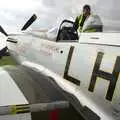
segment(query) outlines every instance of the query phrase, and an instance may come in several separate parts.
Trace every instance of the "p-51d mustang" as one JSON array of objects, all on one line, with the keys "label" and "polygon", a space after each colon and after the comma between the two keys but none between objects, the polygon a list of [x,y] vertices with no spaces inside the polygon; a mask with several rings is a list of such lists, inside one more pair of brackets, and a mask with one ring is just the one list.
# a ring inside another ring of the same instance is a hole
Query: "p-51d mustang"
[{"label": "p-51d mustang", "polygon": [[[67,101],[75,108],[79,115],[81,115],[83,119],[88,120],[119,120],[120,116],[120,78],[119,74],[120,70],[120,53],[119,55],[120,47],[120,43],[119,39],[120,37],[120,33],[107,33],[99,32],[87,33],[87,32],[79,34],[79,41],[78,38],[77,32],[73,31],[72,27],[66,27],[62,24],[66,22],[69,24],[73,25],[73,22],[64,20],[59,29],[58,34],[51,38],[46,34],[52,34],[52,32],[41,35],[37,33],[31,32],[21,32],[20,34],[11,34],[9,35],[2,31],[7,37],[7,46],[11,55],[20,65],[15,67],[11,66],[1,68],[0,78],[10,80],[15,82],[19,89],[17,94],[23,96],[24,102],[14,103],[15,104],[25,104],[44,103],[56,101]],[[29,112],[30,105],[26,105],[26,108],[21,105],[22,109],[18,110],[18,106],[10,106],[11,113],[16,114],[18,113]],[[33,15],[29,21],[25,25],[22,29],[23,31],[36,19],[36,15]],[[1,115],[6,113],[5,107],[1,107]],[[9,104],[7,107],[9,107],[10,103]],[[96,27],[95,25],[92,26]],[[9,111],[6,112],[9,113]]]}]

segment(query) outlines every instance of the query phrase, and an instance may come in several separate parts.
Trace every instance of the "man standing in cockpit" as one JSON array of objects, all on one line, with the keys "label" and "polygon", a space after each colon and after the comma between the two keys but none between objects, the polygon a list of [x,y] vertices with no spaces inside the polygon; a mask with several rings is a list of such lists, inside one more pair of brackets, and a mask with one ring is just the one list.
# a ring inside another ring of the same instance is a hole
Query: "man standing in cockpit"
[{"label": "man standing in cockpit", "polygon": [[91,9],[90,5],[84,5],[83,8],[83,13],[76,17],[74,25],[76,31],[79,32],[102,32],[103,27],[102,22],[99,16],[97,15],[95,15],[91,13]]}]

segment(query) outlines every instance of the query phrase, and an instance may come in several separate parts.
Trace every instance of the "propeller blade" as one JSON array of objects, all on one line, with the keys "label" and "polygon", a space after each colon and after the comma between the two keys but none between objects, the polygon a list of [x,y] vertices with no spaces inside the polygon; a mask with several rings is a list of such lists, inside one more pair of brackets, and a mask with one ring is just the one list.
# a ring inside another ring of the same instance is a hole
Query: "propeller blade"
[{"label": "propeller blade", "polygon": [[37,17],[34,13],[32,16],[26,23],[21,30],[22,30],[22,31],[27,29],[37,18]]},{"label": "propeller blade", "polygon": [[0,25],[0,32],[4,34],[5,36],[9,36],[8,35],[2,27]]}]

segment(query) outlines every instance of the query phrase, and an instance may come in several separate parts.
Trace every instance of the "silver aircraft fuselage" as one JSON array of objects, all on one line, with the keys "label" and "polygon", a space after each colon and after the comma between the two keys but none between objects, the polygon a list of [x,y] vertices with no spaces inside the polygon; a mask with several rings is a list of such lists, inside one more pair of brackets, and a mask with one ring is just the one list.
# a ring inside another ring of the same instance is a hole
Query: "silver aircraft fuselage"
[{"label": "silver aircraft fuselage", "polygon": [[[57,42],[53,40],[53,41],[46,36],[34,35],[34,33],[30,34],[26,33],[20,33],[22,34],[10,35],[7,40],[7,45],[9,50],[11,54],[18,63],[25,66],[29,66],[31,68],[44,73],[49,75],[47,76],[52,76],[57,84],[65,91],[75,96],[82,106],[86,106],[96,113],[102,120],[118,120],[120,116],[120,88],[119,90],[120,83],[120,79],[119,75],[120,69],[120,42],[119,37],[120,39],[120,33],[82,33],[80,36],[79,41],[61,41]],[[48,88],[49,90],[49,85]]]}]

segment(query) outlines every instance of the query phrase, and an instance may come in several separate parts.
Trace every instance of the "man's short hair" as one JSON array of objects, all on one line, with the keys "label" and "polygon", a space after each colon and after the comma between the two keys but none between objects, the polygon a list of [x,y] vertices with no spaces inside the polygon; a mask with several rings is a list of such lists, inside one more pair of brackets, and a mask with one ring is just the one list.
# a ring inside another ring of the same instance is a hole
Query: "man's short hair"
[{"label": "man's short hair", "polygon": [[90,5],[85,5],[84,4],[83,9],[87,9],[91,10],[91,9]]}]

